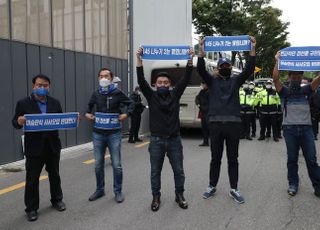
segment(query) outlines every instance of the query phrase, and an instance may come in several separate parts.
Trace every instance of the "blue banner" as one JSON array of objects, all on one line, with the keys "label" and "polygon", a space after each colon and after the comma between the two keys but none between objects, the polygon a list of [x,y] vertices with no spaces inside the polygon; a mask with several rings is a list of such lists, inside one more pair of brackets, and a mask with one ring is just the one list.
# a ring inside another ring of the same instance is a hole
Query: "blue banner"
[{"label": "blue banner", "polygon": [[121,128],[121,124],[118,118],[119,118],[119,114],[117,113],[106,113],[96,112],[95,115],[95,123],[94,127],[100,129],[106,129],[110,130],[115,129],[119,129]]},{"label": "blue banner", "polygon": [[26,122],[24,126],[24,132],[29,132],[50,131],[57,130],[72,129],[77,127],[78,125],[78,121],[79,113],[77,112],[73,112],[69,113],[58,113],[36,114],[28,114],[24,115],[26,118]]},{"label": "blue banner", "polygon": [[251,49],[251,45],[250,36],[248,35],[242,35],[240,36],[206,36],[204,42],[204,51],[250,51]]},{"label": "blue banner", "polygon": [[143,50],[142,59],[155,60],[188,60],[192,57],[191,56],[189,52],[190,50],[190,46],[142,46]]},{"label": "blue banner", "polygon": [[279,70],[300,71],[320,71],[320,46],[311,46],[307,47],[290,47],[280,50]]}]

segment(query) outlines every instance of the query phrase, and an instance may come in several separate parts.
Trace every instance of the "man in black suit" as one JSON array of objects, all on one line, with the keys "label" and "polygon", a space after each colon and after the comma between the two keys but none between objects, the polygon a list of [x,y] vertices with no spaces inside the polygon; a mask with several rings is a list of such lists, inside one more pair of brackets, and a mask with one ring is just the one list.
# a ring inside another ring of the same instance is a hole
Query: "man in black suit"
[{"label": "man in black suit", "polygon": [[[43,166],[46,165],[45,169],[48,173],[50,185],[51,201],[53,207],[59,211],[64,211],[66,208],[62,200],[63,196],[61,186],[61,182],[59,172],[59,166],[61,146],[58,131],[53,131],[25,132],[25,139],[26,173],[26,178],[25,195],[24,199],[26,207],[27,219],[30,221],[35,221],[38,217],[37,211],[39,207],[39,179]],[[33,91],[31,95],[18,101],[16,107],[14,116],[12,120],[13,126],[17,129],[21,129],[26,121],[25,114],[58,113],[62,113],[62,109],[59,101],[49,96],[50,80],[47,76],[41,74],[36,76],[32,80],[32,87]]]}]

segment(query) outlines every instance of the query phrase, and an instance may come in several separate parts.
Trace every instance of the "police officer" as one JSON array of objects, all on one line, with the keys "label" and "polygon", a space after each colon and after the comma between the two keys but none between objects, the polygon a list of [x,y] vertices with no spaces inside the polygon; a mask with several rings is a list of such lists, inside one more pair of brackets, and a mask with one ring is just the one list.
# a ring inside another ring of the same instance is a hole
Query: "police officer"
[{"label": "police officer", "polygon": [[198,146],[209,146],[209,134],[208,119],[209,99],[209,94],[208,87],[205,82],[202,82],[201,84],[201,88],[202,88],[197,96],[196,95],[195,102],[196,104],[199,108],[199,113],[201,121],[201,126],[203,138],[203,143],[202,143]]},{"label": "police officer", "polygon": [[131,116],[131,125],[129,134],[129,138],[128,142],[130,143],[141,142],[143,141],[139,138],[139,132],[141,120],[141,115],[145,107],[142,102],[140,90],[139,86],[137,86],[132,94],[131,93],[130,99],[134,102],[135,108]]},{"label": "police officer", "polygon": [[245,82],[239,92],[241,109],[242,129],[241,137],[246,139],[249,140],[253,140],[250,136],[250,127],[252,123],[252,120],[255,119],[255,112],[254,108],[255,96],[253,90],[249,88],[249,83]]},{"label": "police officer", "polygon": [[273,138],[275,142],[279,141],[277,133],[277,114],[279,102],[279,97],[276,92],[272,87],[272,81],[268,80],[265,85],[265,89],[263,90],[257,95],[259,103],[259,107],[260,119],[259,118],[261,128],[260,132],[260,136],[258,140],[264,140],[266,136],[265,136],[267,124],[268,121],[272,122],[271,123],[273,134]]}]

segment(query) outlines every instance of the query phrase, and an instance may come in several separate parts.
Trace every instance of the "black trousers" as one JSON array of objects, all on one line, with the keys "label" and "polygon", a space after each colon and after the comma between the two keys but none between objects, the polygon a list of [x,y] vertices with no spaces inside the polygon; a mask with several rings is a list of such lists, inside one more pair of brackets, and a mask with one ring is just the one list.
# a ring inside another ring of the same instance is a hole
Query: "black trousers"
[{"label": "black trousers", "polygon": [[250,137],[250,130],[252,134],[255,134],[256,132],[256,115],[253,113],[248,113],[250,114],[245,113],[243,114],[241,114],[242,125],[241,132],[241,137]]},{"label": "black trousers", "polygon": [[63,200],[63,195],[61,187],[61,181],[59,171],[60,153],[53,153],[47,150],[45,150],[43,156],[35,157],[26,157],[26,179],[25,194],[24,199],[26,207],[25,211],[28,212],[38,210],[39,206],[39,178],[43,167],[45,164],[45,168],[48,173],[49,181],[50,185],[51,203],[54,203]]},{"label": "black trousers", "polygon": [[207,115],[203,115],[203,117],[201,117],[201,125],[203,140],[204,143],[209,143],[209,128],[208,119]]},{"label": "black trousers", "polygon": [[260,114],[260,125],[261,127],[260,132],[260,136],[265,137],[266,135],[266,131],[268,123],[269,121],[271,124],[272,129],[273,137],[278,137],[277,124],[277,114]]},{"label": "black trousers", "polygon": [[129,133],[129,138],[132,139],[138,139],[139,129],[140,129],[141,117],[141,113],[137,114],[132,114],[131,119],[131,125]]},{"label": "black trousers", "polygon": [[[211,152],[211,159],[209,177],[210,175],[210,182],[209,182],[211,186],[216,187],[219,179],[220,173],[221,162],[224,146],[224,141],[226,144],[226,151],[228,162],[228,171],[230,186],[233,190],[237,188],[238,180],[238,153],[239,143],[241,128],[241,123],[233,122],[210,122],[210,130]],[[214,130],[214,132],[211,131]]]}]

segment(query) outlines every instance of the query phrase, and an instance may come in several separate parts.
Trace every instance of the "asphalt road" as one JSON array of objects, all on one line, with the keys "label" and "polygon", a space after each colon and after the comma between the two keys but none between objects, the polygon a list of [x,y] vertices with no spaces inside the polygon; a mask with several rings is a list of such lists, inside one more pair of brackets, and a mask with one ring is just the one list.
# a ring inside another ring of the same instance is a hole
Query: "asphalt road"
[{"label": "asphalt road", "polygon": [[[190,207],[186,210],[180,209],[174,201],[174,191],[173,174],[167,159],[165,163],[162,175],[162,201],[160,210],[154,214],[150,209],[151,197],[149,175],[150,171],[149,158],[147,149],[148,145],[139,146],[127,143],[124,138],[122,148],[122,158],[124,174],[123,190],[125,195],[125,201],[120,204],[115,203],[112,188],[112,170],[109,161],[106,167],[106,196],[94,202],[89,202],[88,198],[95,189],[94,163],[86,164],[82,163],[93,158],[92,149],[84,149],[70,152],[61,162],[61,169],[62,187],[67,208],[66,212],[57,212],[51,206],[48,179],[40,180],[40,199],[39,219],[35,222],[28,222],[25,217],[23,199],[24,187],[13,190],[13,186],[24,182],[25,171],[12,173],[0,172],[0,230],[15,229],[93,229],[124,230],[128,229],[145,230],[215,229],[236,229],[240,230],[273,229],[297,229],[320,230],[320,199],[313,195],[313,189],[309,180],[303,157],[299,158],[300,170],[300,191],[295,197],[289,197],[286,191],[287,187],[286,172],[286,157],[284,139],[275,144],[272,139],[260,142],[256,140],[250,141],[242,140],[240,144],[240,173],[239,188],[245,196],[246,204],[236,204],[228,195],[229,186],[225,154],[223,160],[220,179],[216,196],[205,201],[201,196],[208,184],[208,173],[210,158],[210,150],[206,147],[197,147],[201,140],[199,130],[185,130],[183,135],[184,157],[184,163],[186,178],[186,190],[185,195]],[[46,175],[45,169],[42,175]]]}]

